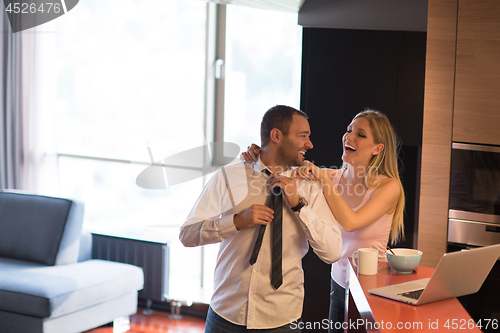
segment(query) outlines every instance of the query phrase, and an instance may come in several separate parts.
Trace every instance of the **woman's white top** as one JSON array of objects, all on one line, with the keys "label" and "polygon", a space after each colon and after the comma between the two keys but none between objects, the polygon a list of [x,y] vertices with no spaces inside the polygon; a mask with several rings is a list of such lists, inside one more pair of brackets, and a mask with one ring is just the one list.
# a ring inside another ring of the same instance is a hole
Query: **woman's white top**
[{"label": "woman's white top", "polygon": [[[376,248],[379,252],[379,261],[387,261],[385,254],[391,228],[394,213],[390,214],[384,214],[378,219],[364,228],[351,232],[347,232],[341,227],[343,245],[342,256],[338,261],[332,264],[331,275],[333,280],[345,289],[347,284],[346,275],[346,270],[348,263],[348,257],[352,256],[354,252],[361,248]],[[352,210],[356,211],[365,205],[372,197],[376,187],[367,190],[360,204]],[[338,171],[332,181],[336,187],[342,176],[344,169]]]}]

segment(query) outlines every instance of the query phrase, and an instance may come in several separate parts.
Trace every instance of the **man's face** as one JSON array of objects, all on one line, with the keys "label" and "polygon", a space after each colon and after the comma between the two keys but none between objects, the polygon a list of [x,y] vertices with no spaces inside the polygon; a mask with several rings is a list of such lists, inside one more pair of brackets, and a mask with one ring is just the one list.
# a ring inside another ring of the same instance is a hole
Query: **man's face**
[{"label": "man's face", "polygon": [[305,158],[304,155],[308,149],[313,149],[313,144],[309,138],[310,134],[310,129],[309,124],[306,118],[302,116],[294,114],[292,123],[289,128],[288,135],[284,136],[280,146],[278,147],[277,154],[277,160],[281,162],[282,165],[286,167],[293,166],[299,166],[303,164]]}]

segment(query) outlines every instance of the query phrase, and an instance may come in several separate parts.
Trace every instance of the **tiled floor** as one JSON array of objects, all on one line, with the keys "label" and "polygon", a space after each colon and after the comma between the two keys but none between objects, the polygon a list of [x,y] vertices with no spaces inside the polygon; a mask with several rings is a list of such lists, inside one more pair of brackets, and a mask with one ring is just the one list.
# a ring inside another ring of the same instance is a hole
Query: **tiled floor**
[{"label": "tiled floor", "polygon": [[[130,317],[130,324],[131,328],[127,333],[204,333],[205,320],[201,318],[187,316],[183,316],[181,320],[169,318],[170,313],[155,311],[150,315],[146,315],[142,313],[142,309],[139,309],[138,313]],[[86,333],[113,333],[113,327],[102,327],[95,329],[85,332]]]}]

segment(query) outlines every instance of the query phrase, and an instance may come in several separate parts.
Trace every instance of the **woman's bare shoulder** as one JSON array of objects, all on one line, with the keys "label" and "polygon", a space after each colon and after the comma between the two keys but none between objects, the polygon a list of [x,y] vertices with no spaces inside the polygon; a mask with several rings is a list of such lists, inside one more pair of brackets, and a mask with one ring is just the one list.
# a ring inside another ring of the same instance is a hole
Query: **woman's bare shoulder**
[{"label": "woman's bare shoulder", "polygon": [[330,178],[332,178],[332,179],[340,173],[342,171],[339,169],[329,169],[327,168],[325,169]]},{"label": "woman's bare shoulder", "polygon": [[400,189],[400,182],[396,179],[385,176],[379,176],[376,183],[375,182],[376,190],[383,191],[381,190],[385,191],[389,190],[390,191],[394,191],[399,193]]}]

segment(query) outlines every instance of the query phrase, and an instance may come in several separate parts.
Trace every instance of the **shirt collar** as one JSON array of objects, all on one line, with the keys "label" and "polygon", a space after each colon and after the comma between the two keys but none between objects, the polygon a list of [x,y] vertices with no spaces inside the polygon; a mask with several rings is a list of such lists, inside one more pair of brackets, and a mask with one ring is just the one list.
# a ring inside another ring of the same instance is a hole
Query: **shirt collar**
[{"label": "shirt collar", "polygon": [[[253,167],[254,176],[256,176],[260,173],[265,169],[269,169],[268,168],[261,160],[259,155]],[[288,167],[288,169],[281,174],[285,176],[290,176],[291,173],[295,167]]]},{"label": "shirt collar", "polygon": [[259,155],[257,159],[257,160],[253,166],[254,176],[256,176],[262,172],[263,170],[267,168],[261,160]]}]

